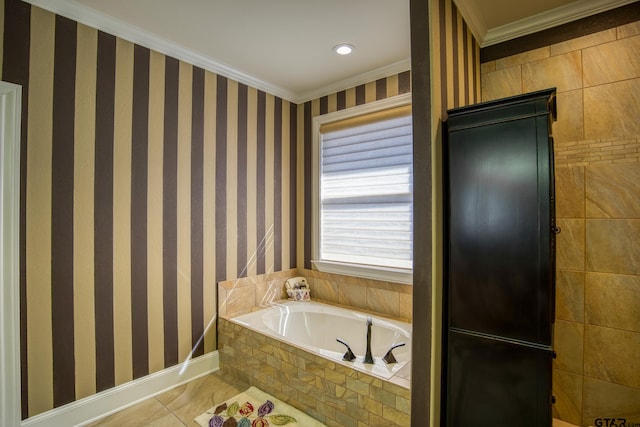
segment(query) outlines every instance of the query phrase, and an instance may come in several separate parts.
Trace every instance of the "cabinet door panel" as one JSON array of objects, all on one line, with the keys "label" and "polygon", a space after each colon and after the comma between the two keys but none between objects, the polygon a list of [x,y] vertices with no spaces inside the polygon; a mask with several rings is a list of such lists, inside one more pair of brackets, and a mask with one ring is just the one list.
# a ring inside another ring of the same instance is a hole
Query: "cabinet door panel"
[{"label": "cabinet door panel", "polygon": [[489,427],[502,426],[541,427],[551,427],[551,373],[552,353],[550,349],[538,349],[490,339],[451,332],[449,340],[449,374],[448,378],[449,402],[446,417],[448,427]]},{"label": "cabinet door panel", "polygon": [[540,230],[537,157],[538,153],[536,123],[534,118],[457,131],[450,136],[449,149],[449,230],[450,326],[527,341],[539,341],[540,310],[539,291],[542,284],[540,274]]}]

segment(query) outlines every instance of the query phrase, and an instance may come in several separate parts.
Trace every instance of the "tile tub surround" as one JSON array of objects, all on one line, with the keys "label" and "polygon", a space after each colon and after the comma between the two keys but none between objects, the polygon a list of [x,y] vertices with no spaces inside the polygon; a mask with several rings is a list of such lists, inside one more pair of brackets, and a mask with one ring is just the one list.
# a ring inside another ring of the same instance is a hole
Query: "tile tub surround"
[{"label": "tile tub surround", "polygon": [[316,270],[300,269],[291,269],[284,271],[220,282],[218,284],[218,312],[220,316],[232,317],[237,315],[244,314],[269,305],[273,301],[288,298],[284,289],[284,282],[291,277],[302,276],[307,278],[311,291],[311,299],[327,303],[351,308],[410,323],[412,319],[412,285],[402,284],[322,272]]},{"label": "tile tub surround", "polygon": [[231,317],[247,313],[268,305],[273,301],[287,298],[284,286],[285,281],[289,278],[299,276],[297,268],[283,271],[225,281],[218,283],[218,312],[220,316],[226,316]]},{"label": "tile tub surround", "polygon": [[[410,362],[412,351],[412,328],[410,324],[347,308],[314,301],[300,302],[288,300],[274,301],[272,306],[250,313],[230,318],[228,320],[271,338],[278,340],[347,367],[384,380],[389,380],[397,374],[404,371],[404,367]],[[371,322],[371,350],[375,363],[368,365],[364,363],[368,331],[367,322],[370,318]],[[344,361],[345,346],[336,341],[339,339],[349,344],[356,358],[351,361]],[[381,358],[393,347],[397,363],[385,364]]]},{"label": "tile tub surround", "polygon": [[312,300],[354,309],[410,323],[412,316],[412,286],[408,285],[327,273],[304,269],[293,269],[284,271],[218,283],[218,299],[219,315],[218,328],[220,367],[225,375],[256,386],[314,417],[329,426],[409,426],[411,365],[407,364],[388,382],[351,369],[230,322],[228,318],[260,309],[277,300],[286,299],[284,283],[290,277],[303,276],[308,279]]},{"label": "tile tub surround", "polygon": [[413,286],[404,284],[361,278],[330,273],[324,273],[316,270],[298,269],[301,275],[307,277],[310,285],[312,298],[328,303],[355,308],[361,311],[366,311],[410,323],[412,322],[412,300]]},{"label": "tile tub surround", "polygon": [[224,375],[255,386],[303,411],[331,427],[388,426],[408,426],[410,421],[410,365],[405,366],[390,382],[359,372],[235,324],[221,316],[218,327],[220,350],[220,367]]}]

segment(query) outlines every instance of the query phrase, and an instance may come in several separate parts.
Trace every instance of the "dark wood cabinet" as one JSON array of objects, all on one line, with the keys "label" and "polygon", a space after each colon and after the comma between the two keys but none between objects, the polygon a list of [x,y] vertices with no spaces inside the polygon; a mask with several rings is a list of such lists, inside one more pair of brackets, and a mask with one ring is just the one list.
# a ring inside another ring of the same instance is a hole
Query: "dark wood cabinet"
[{"label": "dark wood cabinet", "polygon": [[551,426],[551,379],[555,285],[555,207],[551,124],[555,117],[555,89],[538,92],[449,111],[444,142],[444,200],[445,204],[444,257],[445,263],[443,357],[443,425],[454,427],[495,426]]}]

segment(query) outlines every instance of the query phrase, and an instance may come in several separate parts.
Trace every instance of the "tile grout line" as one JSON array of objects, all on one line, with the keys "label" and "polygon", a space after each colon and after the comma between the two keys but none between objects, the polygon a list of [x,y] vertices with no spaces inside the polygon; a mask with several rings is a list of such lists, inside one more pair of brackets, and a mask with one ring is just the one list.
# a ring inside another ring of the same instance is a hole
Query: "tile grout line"
[{"label": "tile grout line", "polygon": [[[584,265],[583,298],[583,329],[582,346],[583,344],[582,353],[582,377],[580,419],[580,426],[584,425],[584,416],[585,406],[584,402],[585,390],[586,364],[585,352],[586,332],[586,320],[587,316],[586,309],[587,263],[586,231],[586,229],[587,182],[587,169],[586,165],[583,169],[583,217],[585,218],[584,227],[585,244],[584,259]],[[583,92],[583,137],[585,132],[584,125],[584,89]]]},{"label": "tile grout line", "polygon": [[186,426],[178,416],[169,408],[161,401],[157,398],[157,395],[150,398],[155,400],[169,412],[169,414],[181,424],[184,426]]}]

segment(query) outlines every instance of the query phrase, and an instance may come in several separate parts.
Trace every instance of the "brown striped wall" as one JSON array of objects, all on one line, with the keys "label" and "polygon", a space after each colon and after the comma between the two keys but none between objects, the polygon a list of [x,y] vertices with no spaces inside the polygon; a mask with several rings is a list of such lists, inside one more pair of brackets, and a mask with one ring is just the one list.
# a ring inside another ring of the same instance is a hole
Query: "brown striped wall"
[{"label": "brown striped wall", "polygon": [[431,42],[433,51],[432,60],[432,107],[436,128],[439,120],[446,120],[448,109],[465,106],[480,102],[480,47],[456,6],[452,0],[436,0],[431,2]]},{"label": "brown striped wall", "polygon": [[296,226],[298,105],[16,0],[3,0],[2,79],[23,85],[21,231],[21,345],[23,418],[26,418],[147,375],[216,349],[215,319],[217,281],[296,267]]},{"label": "brown striped wall", "polygon": [[[216,282],[296,267],[311,267],[311,180],[311,125],[313,117],[410,92],[410,70],[298,105],[16,0],[0,1],[3,8],[2,79],[23,85],[21,231],[21,345],[23,418],[31,416],[161,370],[216,348],[214,326],[204,330],[216,316]],[[443,48],[435,63],[434,92],[442,91],[435,111],[475,102],[479,97],[478,46],[451,0],[441,0],[434,38]]]},{"label": "brown striped wall", "polygon": [[[441,348],[442,312],[443,264],[442,254],[443,240],[442,231],[443,227],[442,162],[443,123],[447,118],[447,110],[480,102],[480,47],[452,0],[431,0],[430,9],[431,83],[431,143],[430,156],[431,164],[429,181],[432,187],[430,208],[431,210],[430,225],[432,232],[431,260],[432,270],[430,275],[433,279],[431,293],[432,312],[430,324],[435,344],[431,357],[433,360],[431,365],[436,367],[428,376],[431,382],[431,393],[434,403],[431,409],[432,425],[439,425],[439,412],[436,408],[440,407],[440,373],[441,355],[438,349]],[[419,372],[417,377],[426,377]]]}]

